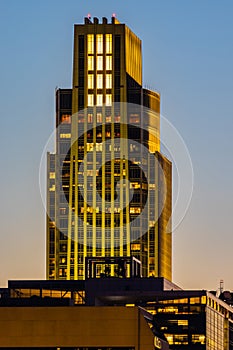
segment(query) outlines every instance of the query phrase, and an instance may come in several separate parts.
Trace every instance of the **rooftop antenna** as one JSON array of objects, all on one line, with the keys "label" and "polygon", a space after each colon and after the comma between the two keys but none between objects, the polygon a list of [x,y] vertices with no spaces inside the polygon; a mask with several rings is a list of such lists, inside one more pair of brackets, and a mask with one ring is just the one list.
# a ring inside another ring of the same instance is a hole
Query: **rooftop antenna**
[{"label": "rooftop antenna", "polygon": [[220,294],[222,294],[224,289],[224,281],[222,278],[220,281],[220,287],[219,291],[220,289]]}]

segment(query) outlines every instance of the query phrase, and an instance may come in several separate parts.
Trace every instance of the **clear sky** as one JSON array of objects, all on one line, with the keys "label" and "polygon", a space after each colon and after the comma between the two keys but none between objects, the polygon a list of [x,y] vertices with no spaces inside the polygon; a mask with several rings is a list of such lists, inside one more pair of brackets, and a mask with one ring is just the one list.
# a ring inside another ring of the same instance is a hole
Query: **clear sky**
[{"label": "clear sky", "polygon": [[162,113],[180,132],[190,152],[194,170],[194,190],[191,205],[182,223],[173,233],[173,277],[175,283],[185,288],[218,289],[220,279],[224,279],[224,288],[233,290],[232,268],[233,234],[232,218],[233,214],[233,69],[233,2],[229,0],[218,1],[156,0],[135,1],[131,0],[68,0],[43,0],[39,1],[23,0],[0,0],[0,41],[1,45],[0,66],[0,115],[1,127],[0,148],[1,170],[0,233],[1,237],[0,254],[0,286],[5,286],[8,279],[45,279],[45,213],[40,196],[39,183],[39,163],[44,146],[54,127],[54,91],[56,87],[71,87],[73,23],[83,23],[83,17],[89,13],[93,16],[110,18],[114,12],[120,21],[127,24],[143,41],[144,84],[160,91],[162,98]]}]

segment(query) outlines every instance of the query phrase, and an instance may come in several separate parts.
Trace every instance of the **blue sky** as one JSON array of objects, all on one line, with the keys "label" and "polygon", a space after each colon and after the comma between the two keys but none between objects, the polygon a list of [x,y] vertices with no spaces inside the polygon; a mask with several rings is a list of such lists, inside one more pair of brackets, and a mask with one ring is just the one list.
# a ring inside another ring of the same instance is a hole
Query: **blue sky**
[{"label": "blue sky", "polygon": [[225,288],[233,290],[231,267],[232,261],[233,232],[232,223],[233,195],[233,164],[232,160],[233,140],[232,136],[233,122],[233,2],[229,0],[217,1],[158,0],[138,1],[70,0],[66,2],[58,0],[26,1],[0,1],[0,40],[1,44],[0,67],[1,134],[0,143],[1,174],[0,189],[1,196],[0,209],[1,227],[0,264],[1,268],[0,285],[5,286],[8,279],[45,279],[45,214],[39,191],[39,167],[41,155],[46,142],[54,127],[54,91],[56,87],[71,87],[73,23],[83,23],[83,17],[89,13],[93,16],[110,18],[112,13],[116,13],[119,20],[127,25],[139,36],[143,43],[143,80],[145,84],[159,91],[162,97],[162,113],[178,130],[185,141],[192,159],[195,176],[193,198],[185,219],[173,235],[173,281],[185,288],[217,289],[220,279],[224,279]]}]

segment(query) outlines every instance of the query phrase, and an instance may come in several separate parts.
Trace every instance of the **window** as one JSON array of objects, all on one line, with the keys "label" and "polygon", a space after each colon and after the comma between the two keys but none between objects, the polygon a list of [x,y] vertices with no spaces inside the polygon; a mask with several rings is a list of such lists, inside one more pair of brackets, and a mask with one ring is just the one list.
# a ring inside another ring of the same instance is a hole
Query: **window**
[{"label": "window", "polygon": [[120,115],[116,115],[114,119],[115,122],[118,123],[120,122]]},{"label": "window", "polygon": [[112,56],[106,56],[106,70],[112,70]]},{"label": "window", "polygon": [[196,344],[197,343],[201,344],[205,344],[205,335],[201,334],[192,334],[192,343]]},{"label": "window", "polygon": [[101,34],[97,34],[96,37],[97,50],[97,54],[102,54],[103,52],[103,35]]},{"label": "window", "polygon": [[98,151],[102,152],[102,143],[96,143],[96,151]]},{"label": "window", "polygon": [[106,34],[106,52],[107,54],[111,54],[112,52],[112,34]]},{"label": "window", "polygon": [[61,215],[65,215],[66,213],[66,208],[60,208],[60,213]]},{"label": "window", "polygon": [[94,56],[88,56],[88,70],[94,70]]},{"label": "window", "polygon": [[[92,152],[93,150],[94,144],[92,143],[87,143],[87,152]],[[87,170],[87,171],[86,175],[89,176],[93,176],[93,171],[91,170]]]},{"label": "window", "polygon": [[103,95],[101,94],[97,94],[97,106],[102,106],[103,104]]},{"label": "window", "polygon": [[129,120],[131,124],[132,123],[140,123],[140,119],[139,114],[135,113],[137,114],[132,114],[131,112]]},{"label": "window", "polygon": [[92,94],[88,94],[88,106],[94,106],[94,95]]},{"label": "window", "polygon": [[68,219],[62,219],[64,218],[60,219],[60,227],[62,228],[66,228],[68,225]]},{"label": "window", "polygon": [[63,123],[70,124],[71,122],[71,116],[67,114],[63,114],[61,118],[61,122]]},{"label": "window", "polygon": [[102,113],[97,113],[97,123],[102,123]]},{"label": "window", "polygon": [[78,123],[84,123],[84,115],[83,114],[79,114],[78,117]]},{"label": "window", "polygon": [[88,89],[94,89],[94,75],[92,74],[88,74]]},{"label": "window", "polygon": [[103,74],[97,74],[97,89],[102,89],[103,87]]},{"label": "window", "polygon": [[103,70],[103,56],[97,56],[97,70]]},{"label": "window", "polygon": [[111,89],[112,87],[112,75],[110,74],[106,74],[106,89]]},{"label": "window", "polygon": [[69,133],[61,133],[60,136],[60,138],[71,138],[71,134]]},{"label": "window", "polygon": [[112,95],[110,94],[106,94],[106,106],[111,106],[112,104]]},{"label": "window", "polygon": [[141,210],[141,208],[135,207],[131,207],[130,210],[130,214],[140,214]]},{"label": "window", "polygon": [[131,250],[138,251],[142,250],[141,249],[141,245],[137,243],[133,243],[135,244],[131,244]]},{"label": "window", "polygon": [[87,119],[88,123],[92,123],[93,121],[93,114],[92,113],[88,113],[88,119],[87,117],[88,121]]},{"label": "window", "polygon": [[94,52],[94,36],[93,34],[89,34],[88,36],[87,34],[88,46],[88,54],[93,54]]},{"label": "window", "polygon": [[52,184],[50,188],[49,189],[50,192],[54,192],[55,190],[55,184]]}]

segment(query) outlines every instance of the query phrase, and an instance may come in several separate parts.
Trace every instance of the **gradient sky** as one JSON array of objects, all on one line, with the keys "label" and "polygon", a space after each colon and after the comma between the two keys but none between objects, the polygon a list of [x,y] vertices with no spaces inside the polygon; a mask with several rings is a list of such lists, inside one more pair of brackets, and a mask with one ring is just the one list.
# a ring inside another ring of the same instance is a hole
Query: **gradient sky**
[{"label": "gradient sky", "polygon": [[182,224],[173,233],[173,281],[185,289],[218,289],[220,279],[224,279],[224,288],[233,290],[232,266],[233,236],[232,220],[233,214],[233,69],[233,2],[229,0],[218,1],[156,0],[147,1],[119,0],[115,1],[99,0],[47,0],[36,1],[0,0],[0,40],[1,44],[0,67],[1,134],[0,141],[1,176],[0,187],[1,198],[0,207],[1,226],[0,265],[0,286],[6,286],[9,279],[45,279],[45,212],[39,191],[39,163],[44,146],[54,127],[54,91],[56,87],[71,87],[73,23],[83,23],[83,17],[89,13],[93,16],[110,18],[114,12],[120,21],[127,24],[143,41],[144,84],[161,92],[162,100],[162,113],[180,132],[190,152],[194,170],[194,190],[191,204]]}]

